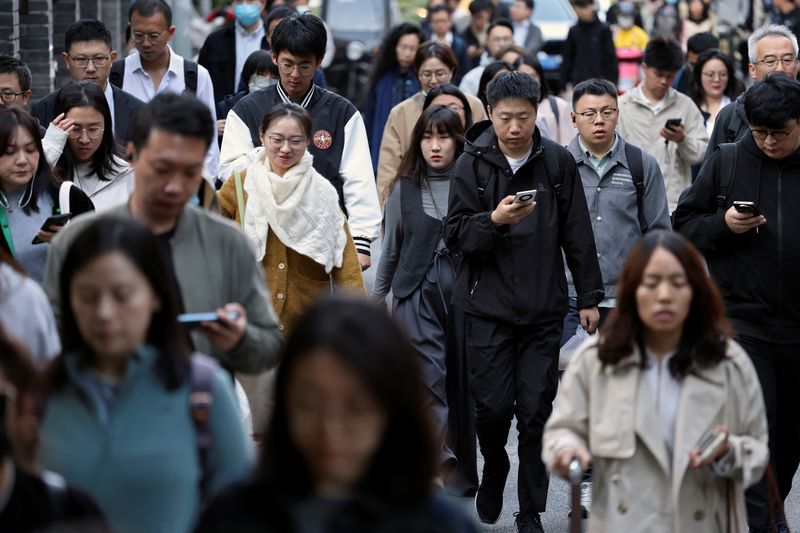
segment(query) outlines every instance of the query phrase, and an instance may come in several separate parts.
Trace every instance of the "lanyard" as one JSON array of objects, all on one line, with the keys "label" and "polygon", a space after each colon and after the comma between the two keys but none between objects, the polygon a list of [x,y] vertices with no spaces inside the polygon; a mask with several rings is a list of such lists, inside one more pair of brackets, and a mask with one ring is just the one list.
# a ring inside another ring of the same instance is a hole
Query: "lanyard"
[{"label": "lanyard", "polygon": [[2,232],[8,244],[10,251],[11,255],[14,256],[14,248],[12,236],[9,226],[6,210],[3,206],[0,206],[0,226],[2,226]]}]

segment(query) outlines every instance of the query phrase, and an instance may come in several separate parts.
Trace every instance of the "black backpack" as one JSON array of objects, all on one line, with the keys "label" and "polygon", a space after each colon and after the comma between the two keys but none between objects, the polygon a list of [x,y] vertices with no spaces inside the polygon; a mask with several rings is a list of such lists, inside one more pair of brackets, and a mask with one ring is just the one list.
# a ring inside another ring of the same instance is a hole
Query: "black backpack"
[{"label": "black backpack", "polygon": [[[185,59],[184,58],[183,67],[184,78],[186,91],[196,94],[197,89],[198,71],[198,63]],[[125,58],[113,62],[110,73],[109,79],[111,83],[120,89],[123,88],[125,65]]]}]

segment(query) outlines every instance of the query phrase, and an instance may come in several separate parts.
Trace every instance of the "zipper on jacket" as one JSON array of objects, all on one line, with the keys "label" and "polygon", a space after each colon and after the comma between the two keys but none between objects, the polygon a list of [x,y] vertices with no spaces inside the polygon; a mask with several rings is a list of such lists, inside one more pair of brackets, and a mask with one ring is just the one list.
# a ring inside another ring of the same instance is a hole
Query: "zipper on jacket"
[{"label": "zipper on jacket", "polygon": [[480,272],[478,272],[478,274],[469,294],[470,295],[470,299],[472,299],[475,291],[479,283],[481,276]]}]

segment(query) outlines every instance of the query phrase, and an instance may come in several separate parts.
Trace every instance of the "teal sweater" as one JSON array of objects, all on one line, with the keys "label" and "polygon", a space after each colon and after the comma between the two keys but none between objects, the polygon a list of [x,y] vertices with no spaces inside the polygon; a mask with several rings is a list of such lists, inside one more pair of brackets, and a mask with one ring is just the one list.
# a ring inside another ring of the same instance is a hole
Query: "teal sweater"
[{"label": "teal sweater", "polygon": [[[189,407],[190,383],[169,392],[155,373],[156,349],[142,348],[131,356],[126,375],[108,412],[106,422],[83,385],[85,372],[79,365],[75,353],[65,356],[68,384],[50,395],[47,401],[40,437],[39,461],[44,468],[62,474],[71,485],[87,492],[95,499],[117,532],[180,533],[191,531],[198,512],[201,496],[199,486],[201,474],[195,430]],[[213,387],[214,402],[210,419],[214,441],[207,460],[208,492],[214,494],[229,483],[247,474],[252,462],[252,450],[245,434],[229,377],[220,369]]]}]

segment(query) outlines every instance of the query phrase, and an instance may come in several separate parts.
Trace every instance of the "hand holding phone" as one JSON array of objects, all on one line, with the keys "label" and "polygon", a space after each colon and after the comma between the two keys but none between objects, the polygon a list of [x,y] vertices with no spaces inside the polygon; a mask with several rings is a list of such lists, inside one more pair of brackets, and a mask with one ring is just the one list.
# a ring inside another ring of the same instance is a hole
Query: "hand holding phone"
[{"label": "hand holding phone", "polygon": [[734,201],[733,206],[736,210],[738,212],[742,214],[748,214],[752,216],[759,216],[760,212],[755,202],[749,201]]},{"label": "hand holding phone", "polygon": [[708,431],[704,434],[690,453],[692,466],[697,467],[707,464],[727,453],[730,446],[728,442],[728,432],[726,428],[722,426],[717,426],[712,430]]},{"label": "hand holding phone", "polygon": [[[55,229],[65,225],[72,217],[73,213],[66,213],[62,214],[56,215],[47,218],[39,230],[46,232],[53,232]],[[41,244],[45,242],[38,234],[32,239],[32,244]]]},{"label": "hand holding phone", "polygon": [[[198,326],[204,322],[212,322],[219,321],[219,317],[215,311],[210,312],[190,313],[179,314],[177,317],[178,322],[185,325],[188,328],[192,328]],[[238,319],[240,315],[238,311],[232,310],[225,313],[228,318],[234,321]]]},{"label": "hand holding phone", "polygon": [[520,191],[515,194],[514,199],[514,203],[523,203],[530,204],[534,203],[538,192],[535,188],[530,190]]},{"label": "hand holding phone", "polygon": [[667,120],[664,127],[668,129],[673,130],[680,126],[682,122],[682,118],[673,118]]},{"label": "hand holding phone", "polygon": [[681,143],[685,138],[684,130],[681,124],[683,119],[677,118],[672,119],[668,119],[660,132],[661,136],[665,139],[665,145],[672,141],[676,143]]}]

